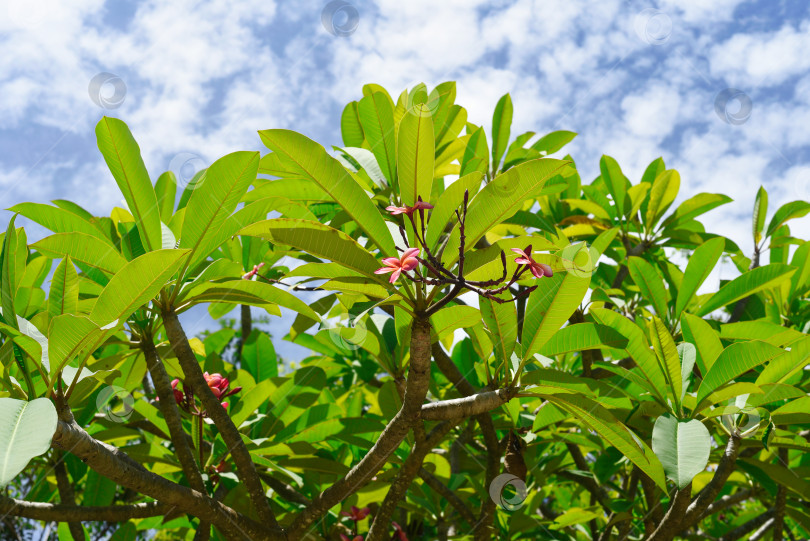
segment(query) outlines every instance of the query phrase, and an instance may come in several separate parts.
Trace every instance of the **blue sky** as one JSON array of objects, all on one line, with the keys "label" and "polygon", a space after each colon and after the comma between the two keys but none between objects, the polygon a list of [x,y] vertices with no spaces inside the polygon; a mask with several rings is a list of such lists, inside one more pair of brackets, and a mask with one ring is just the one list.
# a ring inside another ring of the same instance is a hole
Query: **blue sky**
[{"label": "blue sky", "polygon": [[[648,163],[659,156],[681,173],[681,199],[700,191],[728,193],[735,201],[709,214],[705,221],[708,230],[729,236],[751,253],[750,214],[757,188],[763,183],[770,193],[771,208],[794,199],[810,200],[810,4],[802,0],[531,1],[423,0],[368,2],[351,0],[335,15],[334,26],[324,25],[325,1],[197,1],[145,2],[105,0],[0,0],[0,191],[4,209],[18,202],[70,198],[96,214],[106,214],[123,200],[96,147],[92,128],[103,114],[125,119],[138,141],[152,177],[170,168],[184,178],[230,151],[261,148],[256,130],[283,127],[297,130],[326,145],[339,144],[339,115],[345,103],[360,96],[363,83],[378,82],[395,94],[421,81],[433,86],[445,80],[458,81],[458,102],[467,108],[470,120],[489,128],[492,109],[500,96],[510,91],[516,111],[512,133],[566,129],[581,134],[568,146],[586,183],[597,175],[600,154],[615,156],[630,180],[637,181]],[[194,331],[212,323],[202,311],[187,317]],[[716,100],[729,88],[739,97],[716,110]],[[810,234],[810,220],[793,222],[798,236]],[[102,72],[108,84],[90,92],[91,81]],[[26,223],[30,238],[39,239],[47,233]],[[354,32],[340,32],[348,17]],[[290,357],[301,353],[284,347]]]}]

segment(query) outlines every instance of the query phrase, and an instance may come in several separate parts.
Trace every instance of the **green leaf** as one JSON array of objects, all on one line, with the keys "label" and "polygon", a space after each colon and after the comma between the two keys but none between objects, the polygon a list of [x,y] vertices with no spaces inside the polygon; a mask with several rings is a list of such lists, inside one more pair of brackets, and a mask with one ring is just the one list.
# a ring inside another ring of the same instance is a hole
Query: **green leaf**
[{"label": "green leaf", "polygon": [[561,354],[592,349],[610,348],[623,349],[627,346],[629,340],[609,326],[586,322],[569,325],[557,331],[541,349],[540,354],[549,357]]},{"label": "green leaf", "polygon": [[804,369],[810,362],[810,336],[796,342],[790,344],[790,351],[772,360],[764,369],[757,380],[757,384],[763,385],[769,383],[783,383],[797,372]]},{"label": "green leaf", "polygon": [[768,204],[768,194],[762,185],[757,192],[753,213],[753,235],[755,244],[759,244],[762,238],[762,233],[766,217]]},{"label": "green leaf", "polygon": [[678,293],[675,309],[675,318],[679,316],[695,296],[698,290],[713,269],[722,254],[725,244],[725,239],[718,237],[706,241],[695,250],[689,260]]},{"label": "green leaf", "polygon": [[117,484],[112,480],[99,474],[93,470],[89,470],[86,478],[84,490],[81,491],[82,497],[81,502],[83,506],[107,506],[112,504],[115,496]]},{"label": "green leaf", "polygon": [[479,127],[472,132],[465,148],[461,161],[461,170],[460,175],[464,176],[476,171],[480,172],[483,174],[487,173],[489,157],[489,153],[486,136],[484,129]]},{"label": "green leaf", "polygon": [[0,306],[2,309],[2,317],[10,327],[17,328],[16,314],[14,305],[17,289],[21,276],[18,276],[17,234],[15,224],[16,214],[11,219],[3,239],[2,259],[0,267],[0,272],[2,276],[0,283]]},{"label": "green leaf", "polygon": [[433,338],[441,339],[449,333],[459,328],[463,328],[470,327],[481,321],[482,317],[481,312],[477,309],[470,306],[457,305],[444,308],[430,317]]},{"label": "green leaf", "polygon": [[79,232],[73,233],[58,233],[47,237],[33,244],[32,248],[50,257],[59,258],[69,257],[74,260],[111,275],[119,271],[128,262],[122,255],[108,244],[95,237]]},{"label": "green leaf", "polygon": [[364,140],[363,130],[359,116],[358,105],[357,101],[351,101],[344,109],[341,116],[341,133],[343,140],[345,146],[356,147],[360,147]]},{"label": "green leaf", "polygon": [[149,252],[128,263],[119,271],[115,274],[99,296],[89,316],[91,320],[100,325],[104,326],[114,321],[126,318],[135,310],[149,301],[161,290],[168,280],[178,269],[183,261],[185,256],[189,255],[189,250],[176,250],[172,249]]},{"label": "green leaf", "polygon": [[810,422],[810,396],[804,396],[791,401],[775,410],[771,414],[774,424],[791,424],[806,423]]},{"label": "green leaf", "polygon": [[513,107],[510,95],[508,93],[501,97],[497,104],[493,115],[492,128],[492,168],[493,172],[497,171],[508,144],[513,114]]},{"label": "green leaf", "polygon": [[79,287],[79,281],[77,272],[69,256],[66,256],[57,267],[51,279],[50,290],[48,298],[49,304],[49,313],[51,317],[55,317],[61,314],[75,314],[78,309]]},{"label": "green leaf", "polygon": [[658,418],[655,423],[652,435],[652,447],[655,454],[659,459],[668,478],[674,481],[679,489],[683,489],[692,481],[694,477],[706,468],[711,450],[711,437],[707,429],[702,422],[694,419],[685,421],[667,414]]},{"label": "green leaf", "polygon": [[634,360],[646,379],[650,383],[650,387],[657,397],[665,404],[663,390],[666,385],[666,378],[657,360],[656,356],[648,344],[641,329],[628,319],[619,313],[602,308],[592,308],[589,313],[600,323],[608,326],[617,331],[628,339],[628,344],[624,351]]},{"label": "green leaf", "polygon": [[671,393],[676,409],[680,410],[680,402],[682,394],[682,377],[680,359],[673,338],[660,318],[653,316],[649,330],[650,340],[663,373],[672,392]]},{"label": "green leaf", "polygon": [[[351,146],[360,147],[365,137],[380,169],[391,186],[395,186],[397,165],[396,133],[393,113],[390,98],[382,92],[373,92],[361,99],[357,106],[357,112],[361,127],[360,136],[353,135],[353,141],[360,143]],[[356,127],[350,130],[352,134],[356,131]],[[348,121],[354,120],[349,117]]]},{"label": "green leaf", "polygon": [[278,218],[255,223],[248,226],[239,231],[239,235],[254,236],[264,238],[278,244],[287,245],[304,251],[319,258],[328,259],[384,284],[388,282],[373,272],[383,265],[353,239],[344,233],[323,224],[310,221]]},{"label": "green leaf", "polygon": [[547,156],[556,152],[573,140],[578,134],[574,132],[561,130],[552,132],[542,137],[529,147],[543,153]]},{"label": "green leaf", "polygon": [[[465,227],[466,247],[470,248],[495,226],[514,215],[521,208],[526,200],[537,196],[542,190],[547,180],[560,172],[570,162],[546,158],[522,163],[499,175],[478,192],[469,204],[467,222]],[[460,240],[457,226],[453,231],[442,256],[443,261],[447,266],[457,262]]]},{"label": "green leaf", "polygon": [[[63,314],[52,318],[49,326],[47,348],[50,365],[50,375],[54,376],[80,352],[96,342],[108,329],[101,330],[98,325],[85,316],[79,316],[72,314]],[[89,355],[93,351],[84,351]]]},{"label": "green leaf", "polygon": [[672,203],[677,195],[680,187],[680,178],[679,173],[675,170],[667,170],[656,177],[650,190],[648,206],[645,215],[645,224],[648,231],[652,231],[655,225],[660,219]]},{"label": "green leaf", "polygon": [[523,325],[524,345],[522,359],[528,359],[538,352],[563,325],[577,308],[582,301],[590,283],[590,275],[583,276],[576,272],[557,272],[553,276],[540,279],[536,290],[531,293],[527,302]]},{"label": "green leaf", "polygon": [[161,246],[160,212],[154,189],[141,156],[139,147],[126,124],[121,120],[104,116],[95,127],[98,146],[127,203],[130,211],[134,217],[145,245],[149,251],[156,250]]},{"label": "green leaf", "polygon": [[629,182],[622,172],[616,160],[609,156],[603,155],[600,161],[600,169],[602,179],[610,194],[611,194],[619,216],[624,216],[625,212],[625,199]]},{"label": "green leaf", "polygon": [[250,185],[256,178],[259,159],[259,152],[236,152],[219,159],[208,168],[204,180],[197,184],[188,202],[179,247],[192,249],[187,267],[192,265],[205,258],[221,241],[217,235],[220,228],[233,211]]},{"label": "green leaf", "polygon": [[717,309],[751,295],[759,291],[773,287],[790,278],[797,269],[788,265],[775,263],[752,269],[722,286],[695,314],[701,317]]},{"label": "green leaf", "polygon": [[734,343],[724,349],[715,362],[704,376],[703,380],[698,390],[697,400],[698,404],[707,396],[722,385],[758,366],[785,353],[784,350],[761,341],[752,341]]},{"label": "green leaf", "polygon": [[[497,339],[495,345],[495,349],[498,353],[498,358],[502,361],[509,360],[514,349],[517,338],[517,331],[518,327],[516,307],[515,302],[509,300],[503,304],[485,297],[480,297],[479,301],[479,305],[483,319],[489,329]],[[510,299],[510,294],[501,294],[500,297],[504,299]]]},{"label": "green leaf", "polygon": [[[229,413],[235,425],[238,427],[254,414],[261,405],[267,403],[268,399],[277,388],[270,379],[265,379],[261,380],[257,378],[257,384],[252,388],[239,397],[239,401]],[[262,336],[266,336],[262,332]],[[255,333],[260,331],[253,331]]]},{"label": "green leaf", "polygon": [[278,377],[278,369],[276,352],[270,337],[265,333],[254,329],[248,338],[244,343],[242,348],[243,366],[254,378],[258,382],[265,380],[272,377]]},{"label": "green leaf", "polygon": [[697,350],[697,357],[696,361],[701,373],[705,375],[712,366],[717,358],[724,349],[718,335],[706,321],[702,319],[687,313],[683,315],[681,321],[682,329],[685,340],[695,345]]},{"label": "green leaf", "polygon": [[56,431],[58,419],[55,407],[49,399],[39,398],[29,402],[8,398],[0,398],[0,487],[5,487],[23,470],[31,459],[45,453],[50,449],[52,437]]},{"label": "green leaf", "polygon": [[292,165],[294,172],[316,184],[344,209],[373,242],[388,256],[393,256],[396,252],[393,239],[378,209],[366,193],[348,171],[320,145],[300,134],[288,130],[275,129],[259,131],[263,143],[275,152],[282,154]]},{"label": "green leaf", "polygon": [[397,140],[397,170],[401,200],[404,206],[413,206],[421,195],[422,200],[428,202],[431,198],[434,169],[435,144],[433,129],[433,124],[428,106],[423,104],[417,104],[412,107],[401,120]]},{"label": "green leaf", "polygon": [[782,206],[777,210],[772,218],[767,230],[766,236],[770,237],[783,225],[788,221],[793,219],[802,217],[806,215],[810,212],[810,203],[803,201],[792,201]]},{"label": "green leaf", "polygon": [[668,319],[668,312],[666,298],[666,291],[663,280],[654,267],[650,263],[639,257],[631,256],[628,261],[628,267],[632,278],[641,291],[644,299],[650,301],[659,317]]},{"label": "green leaf", "polygon": [[597,402],[581,396],[573,395],[547,395],[547,400],[581,420],[587,427],[595,431],[611,445],[615,447],[634,464],[651,478],[662,490],[666,491],[666,483],[662,466],[652,450],[607,410]]},{"label": "green leaf", "polygon": [[205,302],[221,302],[233,304],[246,304],[264,307],[275,304],[288,308],[316,321],[321,318],[302,300],[288,292],[263,282],[239,279],[225,282],[212,282],[206,283],[190,292],[190,296],[182,299],[184,303],[193,304]]},{"label": "green leaf", "polygon": [[173,172],[167,171],[160,175],[155,184],[155,192],[160,211],[160,216],[163,223],[168,224],[173,215],[176,197],[177,185],[175,176]]},{"label": "green leaf", "polygon": [[700,193],[681,203],[676,210],[665,219],[661,225],[670,229],[675,229],[696,217],[717,207],[732,201],[730,197],[720,194]]},{"label": "green leaf", "polygon": [[439,198],[431,212],[427,227],[426,240],[431,250],[435,249],[448,223],[463,202],[464,193],[468,190],[471,198],[475,196],[479,189],[483,175],[481,171],[475,171],[458,179],[448,186]]},{"label": "green leaf", "polygon": [[38,203],[20,203],[10,208],[11,212],[16,212],[46,228],[56,233],[80,232],[93,236],[107,244],[111,248],[113,245],[103,231],[84,217],[66,209]]},{"label": "green leaf", "polygon": [[681,369],[681,382],[682,389],[680,399],[682,402],[687,390],[690,382],[697,356],[697,352],[695,346],[689,342],[685,342],[677,345],[677,352],[679,357]]}]

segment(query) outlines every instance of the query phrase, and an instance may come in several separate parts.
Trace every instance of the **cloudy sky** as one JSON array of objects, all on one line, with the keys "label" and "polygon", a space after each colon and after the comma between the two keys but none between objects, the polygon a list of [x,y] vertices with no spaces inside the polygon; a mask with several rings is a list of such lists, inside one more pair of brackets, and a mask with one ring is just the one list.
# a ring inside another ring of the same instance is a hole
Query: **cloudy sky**
[{"label": "cloudy sky", "polygon": [[[0,191],[4,209],[18,202],[70,198],[96,214],[106,214],[123,200],[96,147],[92,128],[103,114],[126,120],[137,139],[152,178],[171,168],[183,179],[230,151],[261,148],[256,130],[283,127],[299,131],[327,146],[340,143],[339,114],[346,102],[360,97],[363,83],[380,83],[395,95],[421,81],[433,86],[447,80],[457,80],[458,102],[467,108],[470,121],[490,127],[492,109],[500,96],[510,91],[516,109],[512,134],[530,130],[542,134],[560,128],[580,133],[568,148],[587,183],[597,174],[601,154],[615,156],[629,178],[636,183],[647,164],[659,156],[681,173],[683,197],[702,191],[727,193],[736,201],[709,214],[705,221],[708,230],[729,236],[750,252],[750,215],[756,190],[762,183],[770,192],[771,208],[793,199],[810,200],[810,4],[803,0],[530,1],[426,0],[328,3],[322,0],[289,2],[220,0],[147,2],[130,0],[0,0]],[[806,218],[792,225],[809,233],[810,223]],[[41,238],[44,232],[28,225],[29,237]]]}]

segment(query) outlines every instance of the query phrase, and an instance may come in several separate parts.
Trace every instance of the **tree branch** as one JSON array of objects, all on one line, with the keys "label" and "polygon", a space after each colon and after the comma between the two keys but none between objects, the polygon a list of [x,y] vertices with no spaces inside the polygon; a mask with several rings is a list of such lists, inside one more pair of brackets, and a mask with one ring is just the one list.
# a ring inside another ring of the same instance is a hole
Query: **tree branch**
[{"label": "tree branch", "polygon": [[772,520],[775,513],[775,509],[771,509],[752,519],[740,526],[732,530],[720,538],[720,541],[735,541],[746,535],[753,530]]},{"label": "tree branch", "polygon": [[733,434],[729,439],[723,455],[719,463],[714,475],[710,481],[687,508],[682,521],[682,529],[686,529],[691,527],[698,522],[708,508],[714,501],[722,489],[731,473],[734,471],[736,460],[740,450],[741,438]]},{"label": "tree branch", "polygon": [[[54,468],[57,482],[57,487],[59,494],[60,502],[69,506],[75,506],[75,497],[73,487],[70,483],[63,458],[64,453],[55,449],[54,456],[56,463]],[[75,539],[83,539],[85,535],[83,527],[79,524],[74,522],[68,522],[68,526],[71,536]],[[59,521],[64,523],[64,520]]]},{"label": "tree branch", "polygon": [[[784,523],[787,495],[787,489],[785,485],[780,484],[777,493],[775,501],[775,513],[773,523],[773,541],[782,541],[783,537]],[[781,463],[788,467],[788,449],[783,447],[778,450],[778,456]]]},{"label": "tree branch", "polygon": [[278,532],[270,531],[226,506],[197,491],[172,482],[147,470],[120,449],[94,439],[71,419],[63,420],[70,414],[68,409],[67,414],[63,412],[52,441],[54,447],[73,453],[95,471],[119,484],[198,517],[204,517],[213,524],[226,531],[236,528],[250,538],[256,540],[280,541],[284,537]]},{"label": "tree branch", "polygon": [[263,486],[251,457],[236,426],[208,385],[175,311],[170,307],[163,307],[162,313],[164,326],[171,346],[177,357],[185,376],[185,384],[190,385],[195,393],[199,397],[208,416],[214,422],[229,450],[236,466],[239,477],[244,483],[261,521],[279,534],[283,533],[267,500]]},{"label": "tree branch", "polygon": [[430,452],[446,435],[457,423],[460,419],[455,419],[451,421],[445,421],[433,429],[430,435],[425,440],[418,442],[403,464],[378,510],[375,515],[365,541],[382,541],[387,537],[392,515],[400,502],[406,495],[408,489],[421,468],[424,459]]},{"label": "tree branch", "polygon": [[288,539],[292,541],[302,538],[312,524],[332,507],[359,489],[377,473],[390,455],[401,443],[414,423],[418,421],[430,382],[430,338],[431,326],[428,318],[418,317],[413,320],[411,331],[410,359],[408,375],[402,407],[388,424],[372,447],[359,463],[354,466],[344,477],[315,498],[309,506],[298,514],[287,532]]},{"label": "tree branch", "polygon": [[117,505],[97,507],[70,505],[57,505],[13,499],[0,495],[0,513],[8,515],[44,521],[66,522],[70,524],[77,524],[81,522],[96,522],[100,521],[117,522],[125,522],[132,519],[162,516],[174,507],[160,502],[153,502],[128,505]]},{"label": "tree branch", "polygon": [[493,410],[507,402],[517,394],[518,388],[504,388],[493,391],[487,391],[460,398],[430,403],[423,406],[421,411],[423,420],[437,420],[460,419],[481,414]]},{"label": "tree branch", "polygon": [[682,489],[677,490],[668,510],[658,527],[648,539],[648,541],[671,541],[680,530],[680,526],[684,513],[690,502],[692,485],[691,482]]}]

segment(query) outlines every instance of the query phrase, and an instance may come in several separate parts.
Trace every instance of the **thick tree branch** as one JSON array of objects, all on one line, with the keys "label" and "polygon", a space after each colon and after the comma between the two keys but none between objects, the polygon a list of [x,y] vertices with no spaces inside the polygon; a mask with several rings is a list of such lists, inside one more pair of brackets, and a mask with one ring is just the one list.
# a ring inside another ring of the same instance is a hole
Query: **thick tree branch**
[{"label": "thick tree branch", "polygon": [[741,438],[736,435],[732,435],[729,439],[723,455],[711,480],[688,507],[681,523],[681,528],[686,529],[691,527],[698,522],[708,508],[715,500],[725,484],[728,478],[734,470],[737,457],[740,450]]},{"label": "thick tree branch", "polygon": [[0,513],[5,515],[16,516],[35,520],[65,522],[76,525],[80,522],[91,521],[125,522],[132,519],[162,516],[174,507],[160,502],[153,502],[128,505],[118,505],[98,507],[69,505],[57,505],[20,500],[0,496]]},{"label": "thick tree branch", "polygon": [[425,457],[446,435],[457,423],[458,418],[451,421],[445,421],[433,429],[427,438],[417,443],[398,473],[383,501],[375,515],[365,541],[382,541],[388,537],[388,529],[390,525],[391,518],[399,503],[406,495],[409,487],[419,472]]},{"label": "thick tree branch", "polygon": [[[787,496],[787,489],[785,485],[780,484],[778,490],[775,502],[775,513],[772,526],[773,528],[773,541],[782,541],[783,537],[784,524]],[[778,450],[778,456],[781,463],[788,468],[788,449],[783,447]]]},{"label": "thick tree branch", "polygon": [[511,400],[518,392],[518,388],[505,388],[492,391],[488,391],[467,396],[462,398],[446,400],[427,404],[422,407],[422,420],[436,420],[459,419],[477,415],[491,411]]},{"label": "thick tree branch", "polygon": [[[501,451],[491,415],[488,411],[475,417],[481,429],[487,453],[486,476],[485,483],[488,488],[500,472],[500,465]],[[453,384],[460,394],[467,396],[475,394],[475,390],[460,372],[458,368],[437,342],[432,348],[433,357],[437,366],[444,376]],[[474,529],[474,541],[483,541],[491,538],[493,534],[492,526],[496,504],[491,498],[482,498],[480,517]]]},{"label": "thick tree branch", "polygon": [[281,535],[281,530],[266,497],[265,492],[251,457],[236,426],[208,385],[174,309],[169,306],[162,309],[163,322],[170,344],[177,357],[185,376],[185,384],[191,386],[195,394],[199,397],[208,416],[215,424],[227,446],[236,466],[238,474],[244,484],[262,522]]},{"label": "thick tree branch", "polygon": [[733,494],[724,496],[720,498],[708,506],[704,513],[702,514],[701,519],[718,512],[743,501],[755,495],[757,491],[750,489],[746,489],[742,490],[739,490]]},{"label": "thick tree branch", "polygon": [[226,506],[193,489],[176,484],[147,470],[120,449],[96,440],[70,419],[60,421],[52,441],[53,446],[71,453],[79,458],[95,471],[121,485],[198,517],[203,517],[224,531],[238,530],[245,536],[252,540],[278,541],[284,539],[280,533],[259,525]]},{"label": "thick tree branch", "polygon": [[345,476],[314,499],[311,504],[297,516],[288,530],[287,534],[290,541],[302,538],[312,524],[332,507],[346,498],[367,483],[383,466],[387,459],[400,444],[419,417],[426,396],[430,381],[430,337],[431,327],[428,318],[416,317],[412,323],[411,334],[409,372],[402,406],[394,418],[390,421],[368,453]]},{"label": "thick tree branch", "polygon": [[658,527],[648,539],[648,541],[672,541],[679,531],[683,515],[690,502],[692,485],[691,482],[682,489],[677,490],[668,510]]}]

